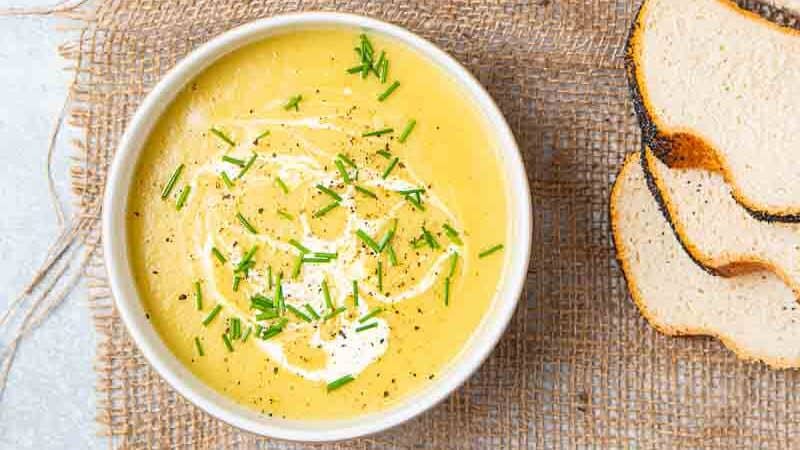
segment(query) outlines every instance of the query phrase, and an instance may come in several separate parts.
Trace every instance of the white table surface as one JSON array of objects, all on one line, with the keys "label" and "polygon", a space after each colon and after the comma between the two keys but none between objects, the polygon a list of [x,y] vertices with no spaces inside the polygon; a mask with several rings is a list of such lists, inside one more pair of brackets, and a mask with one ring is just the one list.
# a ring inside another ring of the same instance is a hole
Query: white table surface
[{"label": "white table surface", "polygon": [[[48,138],[64,100],[71,75],[63,70],[69,64],[58,55],[57,47],[69,36],[56,28],[69,22],[55,17],[0,17],[0,110],[0,242],[0,311],[4,309],[27,282],[32,272],[43,259],[47,248],[58,232],[57,218],[49,197],[45,169]],[[22,344],[10,374],[6,391],[0,402],[0,449],[82,449],[107,447],[107,441],[97,435],[100,428],[95,424],[94,363],[96,336],[87,305],[84,286],[80,286],[51,317]],[[67,139],[62,138],[57,147],[54,170],[59,191],[68,203],[71,199],[68,183],[69,157],[73,150]],[[58,0],[2,0],[0,6],[45,6]]]}]

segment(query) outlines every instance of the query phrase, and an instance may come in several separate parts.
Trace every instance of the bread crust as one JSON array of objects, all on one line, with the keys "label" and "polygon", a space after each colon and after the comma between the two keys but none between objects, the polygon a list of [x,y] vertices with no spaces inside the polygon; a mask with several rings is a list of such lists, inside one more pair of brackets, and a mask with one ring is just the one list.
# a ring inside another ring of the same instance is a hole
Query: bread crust
[{"label": "bread crust", "polygon": [[[752,215],[761,221],[800,222],[800,204],[782,209],[776,209],[757,204],[754,200],[744,195],[722,153],[711,145],[709,141],[697,131],[684,127],[669,128],[652,113],[653,108],[646,87],[646,82],[640,63],[642,31],[650,0],[645,0],[640,7],[630,29],[624,57],[629,89],[635,112],[642,131],[643,144],[650,148],[657,157],[672,168],[699,168],[720,173],[732,188],[732,196]],[[754,21],[787,34],[800,38],[800,31],[774,23],[756,13],[743,9],[731,0],[713,0],[724,6]]]},{"label": "bread crust", "polygon": [[687,324],[680,326],[665,325],[649,309],[633,276],[629,260],[630,252],[620,234],[618,204],[623,187],[622,182],[630,169],[639,163],[640,153],[635,152],[626,156],[625,160],[619,171],[611,192],[609,213],[613,240],[616,251],[616,255],[624,276],[631,298],[643,316],[653,328],[665,335],[672,336],[708,336],[717,339],[740,359],[753,362],[762,362],[775,369],[781,369],[800,368],[800,358],[791,359],[787,358],[765,358],[749,353],[743,349],[732,339],[717,330]]}]

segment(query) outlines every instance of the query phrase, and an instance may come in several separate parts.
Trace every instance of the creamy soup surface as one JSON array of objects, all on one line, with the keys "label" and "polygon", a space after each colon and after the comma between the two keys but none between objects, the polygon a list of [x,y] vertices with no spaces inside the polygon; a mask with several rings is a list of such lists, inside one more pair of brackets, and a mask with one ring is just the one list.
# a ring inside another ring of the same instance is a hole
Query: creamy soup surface
[{"label": "creamy soup surface", "polygon": [[383,409],[438,378],[483,318],[499,286],[508,232],[504,183],[493,138],[474,104],[446,73],[402,43],[348,29],[311,29],[282,35],[248,46],[223,58],[192,81],[168,108],[151,134],[136,170],[127,211],[129,257],[147,316],[171,351],[199,378],[223,394],[266,415],[292,419],[343,418]]}]

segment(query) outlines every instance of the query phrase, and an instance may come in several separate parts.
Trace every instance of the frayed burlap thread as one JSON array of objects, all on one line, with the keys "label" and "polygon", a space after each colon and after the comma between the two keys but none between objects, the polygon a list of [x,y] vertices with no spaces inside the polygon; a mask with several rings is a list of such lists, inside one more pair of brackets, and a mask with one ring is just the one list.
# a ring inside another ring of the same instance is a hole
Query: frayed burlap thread
[{"label": "frayed burlap thread", "polygon": [[509,329],[495,351],[474,377],[446,401],[413,421],[376,436],[318,447],[344,449],[690,448],[694,449],[791,448],[800,438],[800,374],[741,362],[710,338],[666,338],[649,327],[628,298],[623,279],[615,261],[607,211],[610,187],[624,154],[639,148],[640,136],[628,94],[623,58],[628,28],[640,2],[624,0],[446,1],[389,2],[270,0],[104,0],[87,12],[80,38],[62,49],[75,62],[76,80],[71,120],[85,132],[72,176],[82,215],[94,222],[87,238],[94,253],[88,271],[91,301],[100,338],[98,353],[98,418],[113,448],[279,448],[298,449],[310,446],[262,439],[224,425],[186,402],[156,375],[130,340],[113,306],[100,254],[97,215],[107,169],[119,137],[142,98],[176,61],[212,37],[248,21],[281,13],[308,10],[335,10],[364,14],[407,27],[439,45],[468,67],[489,90],[510,122],[522,150],[532,190],[534,213],[533,250],[526,291]]}]

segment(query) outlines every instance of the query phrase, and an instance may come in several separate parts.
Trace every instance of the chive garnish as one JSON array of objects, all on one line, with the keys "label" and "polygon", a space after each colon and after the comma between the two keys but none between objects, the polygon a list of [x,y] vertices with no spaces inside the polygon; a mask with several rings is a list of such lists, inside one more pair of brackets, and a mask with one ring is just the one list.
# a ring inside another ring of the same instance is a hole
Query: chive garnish
[{"label": "chive garnish", "polygon": [[399,190],[395,191],[398,193],[405,196],[410,195],[414,195],[421,194],[425,192],[425,189],[421,188],[412,188],[414,189]]},{"label": "chive garnish", "polygon": [[176,210],[181,210],[185,203],[191,190],[191,186],[187,185],[182,189],[176,202]]},{"label": "chive garnish", "polygon": [[212,310],[201,323],[205,326],[208,326],[214,319],[222,309],[222,305],[217,304]]},{"label": "chive garnish", "polygon": [[353,280],[352,282],[353,298],[353,302],[355,307],[357,307],[359,302],[359,296],[358,285],[356,280]]},{"label": "chive garnish", "polygon": [[415,119],[411,119],[406,125],[400,136],[398,140],[398,142],[403,143],[405,142],[415,127],[416,125],[416,121]]},{"label": "chive garnish", "polygon": [[248,338],[252,331],[252,327],[248,327],[241,337],[241,340],[243,343],[247,341]]},{"label": "chive garnish", "polygon": [[278,273],[277,278],[275,285],[275,295],[274,295],[276,307],[280,313],[285,309],[285,305],[282,286],[282,273]]},{"label": "chive garnish", "polygon": [[323,320],[327,320],[335,317],[345,311],[346,311],[347,307],[342,306],[333,310],[325,316],[324,316]]},{"label": "chive garnish", "polygon": [[363,64],[361,65],[355,66],[348,69],[347,68],[347,73],[354,74],[363,72],[362,71],[364,66]]},{"label": "chive garnish", "polygon": [[484,258],[504,248],[503,244],[498,244],[494,246],[485,250],[478,254],[479,258]]},{"label": "chive garnish", "polygon": [[276,176],[276,183],[281,189],[284,193],[284,194],[288,194],[289,192],[289,190],[287,186],[284,182],[280,177]]},{"label": "chive garnish", "polygon": [[335,200],[341,202],[342,198],[339,194],[332,190],[320,184],[317,184],[316,187],[318,190],[328,195],[334,199]]},{"label": "chive garnish", "polygon": [[253,245],[243,257],[234,270],[235,273],[241,272],[246,270],[258,248],[258,245]]},{"label": "chive garnish", "polygon": [[376,270],[377,274],[377,286],[379,291],[382,292],[383,290],[383,274],[382,261],[378,261]]},{"label": "chive garnish", "polygon": [[316,311],[310,304],[306,303],[305,305],[304,303],[304,308],[307,310],[311,317],[315,320],[319,320],[320,318],[319,314]]},{"label": "chive garnish", "polygon": [[222,158],[223,161],[237,166],[241,168],[243,168],[246,164],[247,163],[243,160],[226,155],[225,154]]},{"label": "chive garnish", "polygon": [[166,199],[170,194],[178,180],[185,166],[182,162],[173,172],[168,181],[164,187],[161,194],[161,199]]},{"label": "chive garnish", "polygon": [[381,252],[379,245],[365,232],[360,229],[356,231],[357,238],[358,236],[369,248],[373,250],[376,254]]},{"label": "chive garnish", "polygon": [[355,185],[355,190],[365,195],[374,199],[378,198],[377,194],[361,186],[357,185]]},{"label": "chive garnish", "polygon": [[223,254],[216,247],[212,247],[211,251],[213,256],[222,264],[225,264],[227,260]]},{"label": "chive garnish", "polygon": [[400,81],[394,81],[383,93],[378,96],[378,100],[382,102],[388,98],[400,85]]},{"label": "chive garnish", "polygon": [[195,347],[199,356],[204,356],[204,351],[200,341],[199,337],[196,336],[194,339]]},{"label": "chive garnish", "polygon": [[258,145],[259,141],[263,138],[270,134],[270,130],[266,130],[263,132],[255,138],[253,142],[255,144],[253,145]]},{"label": "chive garnish", "polygon": [[237,274],[237,275],[234,276],[233,280],[233,284],[232,288],[234,292],[237,292],[241,281],[241,276]]},{"label": "chive garnish", "polygon": [[329,260],[338,258],[338,252],[332,252],[334,253],[328,252],[314,252],[314,256],[320,258],[328,259]]},{"label": "chive garnish", "polygon": [[297,249],[303,254],[312,252],[308,249],[308,248],[304,246],[298,241],[292,238],[287,242],[291,245]]},{"label": "chive garnish", "polygon": [[389,61],[388,59],[384,59],[383,63],[383,67],[381,71],[380,78],[382,84],[386,83],[388,75],[389,65]]},{"label": "chive garnish", "polygon": [[286,306],[287,310],[288,310],[300,319],[306,322],[312,322],[311,318],[298,309],[292,305],[291,304],[287,304]]},{"label": "chive garnish", "polygon": [[302,95],[298,94],[299,95],[292,96],[284,107],[284,109],[288,111],[294,107],[295,111],[299,111],[299,104],[303,99]]},{"label": "chive garnish", "polygon": [[202,311],[203,307],[202,299],[203,301],[201,285],[199,281],[195,281],[194,283],[195,293],[195,300],[196,308],[198,311]]},{"label": "chive garnish", "polygon": [[212,134],[213,134],[217,137],[222,140],[227,144],[231,146],[236,146],[236,145],[235,141],[234,141],[222,131],[216,128],[217,127],[212,127],[210,130]]},{"label": "chive garnish", "polygon": [[249,221],[239,212],[238,213],[237,211],[236,216],[239,221],[249,232],[253,234],[257,234],[257,231]]},{"label": "chive garnish", "polygon": [[386,179],[391,172],[399,162],[399,158],[395,157],[390,163],[383,173],[382,176],[383,179]]},{"label": "chive garnish", "polygon": [[314,218],[318,218],[323,216],[340,205],[340,203],[338,202],[333,202],[315,212],[313,215]]},{"label": "chive garnish", "polygon": [[458,253],[455,252],[451,254],[450,259],[450,263],[449,272],[447,278],[451,278],[454,274],[457,266],[458,257]]},{"label": "chive garnish", "polygon": [[296,279],[299,275],[302,269],[302,266],[304,262],[304,258],[303,258],[302,254],[297,256],[295,263],[293,267],[292,276],[293,279]]},{"label": "chive garnish", "polygon": [[267,340],[273,337],[282,332],[282,328],[280,329],[274,328],[276,329],[270,328],[263,333],[262,338],[261,336],[262,340]]},{"label": "chive garnish", "polygon": [[341,153],[337,155],[339,159],[340,159],[353,169],[357,169],[357,166],[354,161],[353,162],[350,158],[345,155]]},{"label": "chive garnish", "polygon": [[330,392],[340,388],[346,384],[350,382],[354,381],[354,377],[351,375],[345,375],[332,382],[327,385],[327,392]]},{"label": "chive garnish", "polygon": [[294,216],[282,209],[278,209],[277,212],[278,215],[287,220],[292,221],[294,220]]},{"label": "chive garnish", "polygon": [[445,306],[449,306],[450,288],[450,284],[451,280],[448,276],[446,279],[445,277],[444,292],[444,302]]},{"label": "chive garnish", "polygon": [[351,181],[351,179],[341,160],[337,159],[333,161],[343,179],[345,183],[349,184]]},{"label": "chive garnish", "polygon": [[224,183],[228,188],[232,188],[234,185],[233,181],[230,179],[227,173],[223,171],[224,172],[221,172],[220,176]]},{"label": "chive garnish", "polygon": [[237,180],[238,179],[242,178],[247,171],[251,168],[257,158],[257,154],[255,153],[254,152],[242,168],[237,176]]},{"label": "chive garnish", "polygon": [[403,197],[417,209],[421,211],[425,211],[425,207],[422,205],[421,198],[419,194],[420,193],[414,193],[416,194],[406,195]]},{"label": "chive garnish", "polygon": [[379,307],[375,307],[377,308],[374,308],[367,314],[358,320],[359,323],[363,323],[383,312],[383,308]]},{"label": "chive garnish", "polygon": [[381,136],[385,134],[391,133],[395,130],[392,128],[385,128],[377,130],[362,133],[362,137],[377,137]]},{"label": "chive garnish", "polygon": [[382,72],[383,64],[386,58],[386,54],[385,51],[381,51],[381,52],[377,61],[375,65],[376,71],[379,78],[382,76]]},{"label": "chive garnish", "polygon": [[273,302],[268,298],[262,295],[258,294],[251,297],[251,302],[250,309],[256,309],[262,311],[266,311],[274,308],[275,306]]},{"label": "chive garnish", "polygon": [[234,349],[230,340],[227,334],[222,334],[222,338],[225,345],[229,352],[233,352],[235,350]]},{"label": "chive garnish", "polygon": [[263,329],[263,327],[261,324],[257,324],[255,328],[255,335],[258,337],[260,337],[262,333]]},{"label": "chive garnish", "polygon": [[438,249],[440,246],[438,242],[430,232],[423,226],[422,229],[422,234],[423,238],[428,245],[431,249]]},{"label": "chive garnish", "polygon": [[372,322],[372,323],[358,327],[357,327],[355,331],[357,332],[361,332],[374,328],[378,326],[378,323],[376,322]]},{"label": "chive garnish", "polygon": [[390,243],[387,248],[388,255],[390,263],[392,266],[396,266],[398,262],[397,263],[397,258],[393,247]]},{"label": "chive garnish", "polygon": [[398,222],[396,218],[392,222],[392,226],[386,233],[378,245],[379,251],[382,252],[390,242],[394,235],[395,234]]},{"label": "chive garnish", "polygon": [[327,282],[327,280],[323,280],[321,285],[324,299],[326,305],[329,310],[333,310],[334,308],[330,294],[329,289]]},{"label": "chive garnish", "polygon": [[235,340],[241,338],[241,321],[238,317],[234,317],[230,319],[230,338]]},{"label": "chive garnish", "polygon": [[269,289],[272,289],[273,285],[272,267],[269,264],[268,269],[268,285]]},{"label": "chive garnish", "polygon": [[386,150],[382,149],[375,152],[379,155],[387,159],[391,159],[392,156],[391,153]]},{"label": "chive garnish", "polygon": [[256,316],[256,320],[260,321],[265,320],[270,320],[279,317],[279,315],[276,309],[270,309],[257,314]]},{"label": "chive garnish", "polygon": [[450,239],[452,241],[456,244],[459,245],[463,245],[463,241],[461,240],[457,231],[452,227],[448,224],[446,223],[442,226],[445,231],[445,232]]},{"label": "chive garnish", "polygon": [[330,258],[316,257],[303,257],[302,260],[303,263],[329,263],[332,261]]}]

